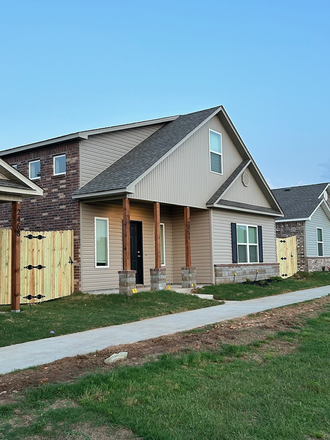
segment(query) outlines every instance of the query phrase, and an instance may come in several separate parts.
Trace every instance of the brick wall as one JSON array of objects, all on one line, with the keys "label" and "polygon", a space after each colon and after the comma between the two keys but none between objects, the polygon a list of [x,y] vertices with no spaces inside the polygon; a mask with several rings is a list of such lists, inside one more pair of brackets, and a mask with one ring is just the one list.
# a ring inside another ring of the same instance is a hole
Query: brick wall
[{"label": "brick wall", "polygon": [[308,267],[305,254],[305,221],[300,221],[296,222],[276,222],[276,238],[287,238],[293,236],[297,236],[297,259],[298,271],[308,271]]},{"label": "brick wall", "polygon": [[[17,164],[17,170],[27,177],[29,177],[29,162],[33,160],[40,160],[41,172],[41,177],[32,181],[44,190],[44,196],[40,197],[24,199],[21,205],[21,229],[26,230],[41,231],[74,229],[74,254],[73,258],[75,263],[74,275],[75,281],[75,289],[80,289],[80,209],[79,202],[72,199],[72,193],[79,188],[79,142],[72,142],[53,146],[44,147],[24,152],[2,156],[5,161],[12,165]],[[0,228],[11,228],[11,204],[0,204]],[[53,157],[61,154],[66,154],[66,174],[54,176],[53,167]]]}]

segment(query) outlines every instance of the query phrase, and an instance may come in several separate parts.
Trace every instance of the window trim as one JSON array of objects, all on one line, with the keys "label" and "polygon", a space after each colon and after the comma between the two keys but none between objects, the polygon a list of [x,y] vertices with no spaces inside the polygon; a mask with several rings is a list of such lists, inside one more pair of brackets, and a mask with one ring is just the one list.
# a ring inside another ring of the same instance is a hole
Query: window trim
[{"label": "window trim", "polygon": [[[260,259],[259,234],[259,229],[257,225],[245,224],[237,223],[236,226],[236,230],[237,242],[236,247],[237,245],[237,263],[240,264],[256,264],[260,263]],[[247,228],[247,241],[246,243],[242,243],[238,241],[238,234],[237,230],[238,226],[243,226]],[[240,262],[239,259],[238,245],[242,246],[246,246],[247,254],[247,261],[245,262]],[[249,232],[248,234],[249,227],[257,229],[256,230],[257,243],[249,243]],[[257,251],[257,261],[251,262],[250,259],[249,245],[256,247]]]},{"label": "window trim", "polygon": [[17,170],[17,164],[13,164],[12,167]]},{"label": "window trim", "polygon": [[[36,180],[41,178],[41,166],[40,159],[32,161],[29,162],[29,179],[32,180]],[[35,177],[31,177],[31,164],[35,163],[38,162],[39,162],[40,168],[40,175]]]},{"label": "window trim", "polygon": [[[110,266],[109,246],[109,219],[104,217],[94,217],[94,266],[96,269],[109,268]],[[106,227],[107,234],[107,238],[106,242],[107,246],[106,252],[107,258],[107,265],[97,265],[97,247],[96,228],[97,220],[104,220],[106,221],[107,229]]]},{"label": "window trim", "polygon": [[[318,257],[324,257],[324,243],[323,232],[323,228],[317,227],[316,230],[317,246],[317,253]],[[318,233],[319,229],[321,231],[321,235],[322,241],[319,241],[318,237]],[[323,245],[322,246],[322,255],[319,254],[319,244]]]},{"label": "window trim", "polygon": [[66,173],[66,161],[65,164],[65,170],[64,172],[56,173],[55,170],[55,164],[56,158],[65,157],[66,159],[66,154],[63,154],[59,155],[53,156],[53,175],[56,176],[61,175],[65,175]]},{"label": "window trim", "polygon": [[162,259],[162,253],[163,255],[163,262],[161,262],[161,266],[166,266],[166,258],[165,235],[165,225],[164,223],[160,223],[160,232],[161,238],[163,238],[163,241],[162,239],[160,240],[161,244],[163,243],[163,253],[162,250],[162,245],[161,247],[161,261]]},{"label": "window trim", "polygon": [[[209,130],[209,164],[210,172],[219,175],[223,175],[223,160],[222,141],[222,134],[214,130],[210,129]],[[210,133],[212,132],[220,136],[220,139],[221,153],[211,150],[211,137]],[[221,172],[219,172],[212,170],[212,167],[211,154],[215,154],[219,156],[220,156],[220,160]]]}]

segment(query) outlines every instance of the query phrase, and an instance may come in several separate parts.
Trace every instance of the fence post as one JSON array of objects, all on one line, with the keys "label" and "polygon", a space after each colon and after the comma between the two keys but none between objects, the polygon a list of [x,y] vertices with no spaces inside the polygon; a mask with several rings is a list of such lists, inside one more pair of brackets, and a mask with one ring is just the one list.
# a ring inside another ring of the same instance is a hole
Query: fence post
[{"label": "fence post", "polygon": [[20,202],[12,202],[12,256],[11,291],[11,312],[20,312]]}]

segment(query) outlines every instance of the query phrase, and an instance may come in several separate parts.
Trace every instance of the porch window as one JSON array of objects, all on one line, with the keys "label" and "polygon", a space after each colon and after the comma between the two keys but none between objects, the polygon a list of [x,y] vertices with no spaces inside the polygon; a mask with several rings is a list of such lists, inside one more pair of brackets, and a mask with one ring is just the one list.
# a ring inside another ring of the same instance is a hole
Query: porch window
[{"label": "porch window", "polygon": [[95,218],[95,267],[109,267],[109,252],[108,247],[109,239],[109,235],[108,218]]},{"label": "porch window", "polygon": [[161,266],[165,266],[166,265],[165,260],[165,226],[162,222],[160,225],[160,239],[161,257]]},{"label": "porch window", "polygon": [[216,172],[214,173],[222,174],[222,135],[212,130],[209,130],[209,139],[210,161],[210,168],[211,172]]},{"label": "porch window", "polygon": [[317,242],[318,252],[318,256],[323,256],[323,229],[321,228],[317,228]]},{"label": "porch window", "polygon": [[34,179],[39,179],[41,174],[40,173],[40,160],[37,160],[29,162],[29,177],[31,180]]},{"label": "porch window", "polygon": [[232,263],[263,263],[263,251],[262,230],[262,226],[246,225],[233,223],[231,224],[232,246]]},{"label": "porch window", "polygon": [[66,156],[65,154],[63,155],[55,156],[53,159],[54,176],[55,175],[67,174],[66,173]]}]

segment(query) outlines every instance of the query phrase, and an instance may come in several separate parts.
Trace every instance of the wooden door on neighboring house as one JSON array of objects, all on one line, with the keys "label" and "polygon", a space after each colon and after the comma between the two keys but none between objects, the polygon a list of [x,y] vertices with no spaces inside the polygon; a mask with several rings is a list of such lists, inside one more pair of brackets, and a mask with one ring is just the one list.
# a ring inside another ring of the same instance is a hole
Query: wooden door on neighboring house
[{"label": "wooden door on neighboring house", "polygon": [[276,238],[277,257],[277,261],[280,265],[279,271],[282,278],[287,278],[293,275],[297,272],[297,251],[296,236],[285,238]]},{"label": "wooden door on neighboring house", "polygon": [[143,249],[142,226],[142,222],[138,221],[130,221],[130,237],[131,259],[131,270],[136,270],[136,284],[143,284],[144,280],[143,273]]}]

